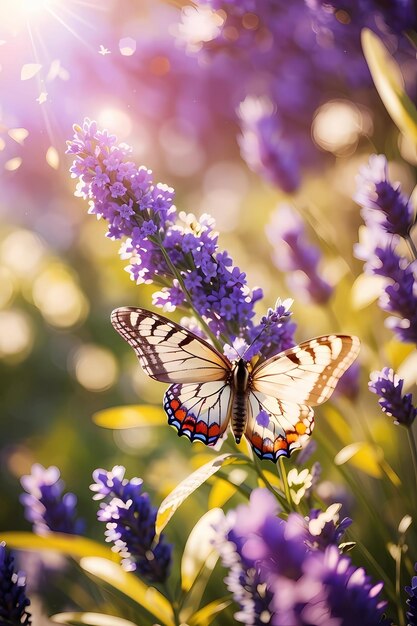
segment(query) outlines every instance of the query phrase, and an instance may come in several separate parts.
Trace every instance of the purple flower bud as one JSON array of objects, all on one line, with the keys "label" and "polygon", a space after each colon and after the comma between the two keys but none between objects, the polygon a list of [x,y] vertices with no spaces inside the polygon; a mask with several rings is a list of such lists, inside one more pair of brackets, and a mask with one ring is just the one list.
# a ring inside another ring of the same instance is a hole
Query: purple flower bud
[{"label": "purple flower bud", "polygon": [[402,391],[403,387],[404,381],[397,376],[391,368],[386,367],[381,371],[375,371],[371,373],[369,387],[370,391],[379,396],[379,403],[383,411],[388,415],[394,418],[394,423],[403,425],[407,427],[411,427],[417,415],[417,408],[413,405],[411,393],[403,395]]},{"label": "purple flower bud", "polygon": [[7,551],[5,542],[0,542],[0,624],[7,626],[30,626],[32,622],[30,613],[26,610],[30,603],[29,599],[26,596],[26,579],[24,573],[14,571],[14,557]]},{"label": "purple flower bud", "polygon": [[305,299],[320,304],[325,304],[332,295],[333,289],[320,275],[318,268],[321,254],[319,249],[311,244],[306,236],[304,224],[300,216],[289,205],[280,205],[274,213],[271,221],[267,228],[267,236],[274,248],[273,260],[278,269],[286,273],[286,280],[290,288]]},{"label": "purple flower bud", "polygon": [[20,500],[24,506],[26,519],[33,524],[33,531],[40,535],[44,535],[51,531],[72,534],[82,534],[85,526],[84,521],[78,518],[76,509],[77,499],[73,493],[63,493],[65,485],[60,478],[60,473],[57,467],[53,466],[46,468],[39,464],[33,464],[30,475],[21,476],[21,484],[26,492],[21,495]]},{"label": "purple flower bud", "polygon": [[407,236],[414,222],[413,211],[410,203],[401,192],[399,183],[392,184],[388,179],[388,165],[385,155],[374,155],[369,158],[369,163],[361,168],[357,177],[357,192],[354,198],[358,204],[362,206],[362,215],[367,225],[375,224],[388,233],[405,237]]},{"label": "purple flower bud", "polygon": [[99,520],[106,523],[105,540],[114,544],[114,550],[121,554],[123,567],[129,571],[136,571],[152,582],[164,582],[169,574],[171,560],[172,546],[165,541],[164,535],[160,535],[157,543],[155,530],[156,514],[156,509],[151,505],[149,495],[142,491],[143,480],[136,478],[129,480],[124,478],[125,468],[121,466],[116,466],[109,472],[102,469],[95,470],[93,474],[94,482],[89,488],[95,493],[93,499],[104,499],[97,514]]}]

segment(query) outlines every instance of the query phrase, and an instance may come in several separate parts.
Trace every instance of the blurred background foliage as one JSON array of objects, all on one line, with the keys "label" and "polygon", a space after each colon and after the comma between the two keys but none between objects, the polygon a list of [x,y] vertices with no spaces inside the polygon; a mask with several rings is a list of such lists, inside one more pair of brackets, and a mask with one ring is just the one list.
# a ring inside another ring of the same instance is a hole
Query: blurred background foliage
[{"label": "blurred background foliage", "polygon": [[[349,535],[360,540],[374,555],[382,538],[375,535],[371,510],[386,515],[386,539],[395,542],[398,523],[412,505],[411,476],[404,459],[407,436],[382,414],[375,398],[366,390],[370,370],[392,365],[406,380],[407,391],[415,389],[417,366],[411,348],[394,340],[377,305],[378,282],[362,275],[362,263],[355,259],[352,251],[362,220],[352,199],[357,171],[372,152],[384,152],[390,160],[391,180],[400,180],[407,195],[415,188],[416,147],[399,132],[384,108],[369,76],[357,86],[327,79],[312,117],[304,121],[303,132],[318,156],[302,164],[302,183],[289,194],[250,170],[241,157],[236,139],[241,130],[235,113],[239,98],[221,58],[194,54],[176,39],[182,2],[133,1],[71,2],[36,0],[30,8],[21,0],[0,7],[1,118],[0,123],[0,394],[2,494],[0,530],[28,529],[19,500],[19,479],[35,462],[59,467],[68,489],[78,495],[80,514],[87,519],[89,537],[102,537],[88,487],[93,468],[125,464],[128,476],[142,476],[155,504],[209,455],[207,448],[176,437],[175,431],[163,425],[124,430],[101,429],[92,421],[93,414],[108,407],[141,403],[160,405],[164,387],[144,376],[130,348],[115,334],[108,319],[112,309],[123,304],[152,308],[150,286],[134,286],[117,255],[119,244],[104,238],[104,225],[87,214],[85,203],[75,197],[64,145],[73,124],[88,116],[134,147],[134,159],[153,169],[156,178],[176,188],[176,207],[199,215],[206,211],[215,217],[221,244],[248,276],[249,285],[263,287],[266,299],[257,306],[260,315],[279,298],[293,297],[298,341],[331,331],[357,334],[362,342],[360,392],[347,397],[339,394],[331,405],[318,409],[315,436],[319,445],[311,460],[320,460],[323,468],[320,496],[326,501],[342,501],[355,522]],[[266,234],[273,213],[280,202],[291,203],[303,217],[310,240],[322,249],[321,274],[336,289],[328,305],[321,307],[294,294],[271,259],[280,253],[280,240],[271,243]],[[226,498],[223,481],[212,481],[185,504],[171,522],[166,532],[180,554],[187,534],[208,506],[219,504]],[[399,60],[411,98],[415,92],[415,54],[405,47]],[[349,444],[370,441],[374,441],[340,467],[333,463],[336,453]],[[363,483],[363,492],[373,496],[369,502],[354,502],[348,480]],[[396,565],[388,553],[379,554],[379,566],[389,573]],[[78,589],[79,605],[95,604]],[[255,475],[244,479],[255,486]]]}]

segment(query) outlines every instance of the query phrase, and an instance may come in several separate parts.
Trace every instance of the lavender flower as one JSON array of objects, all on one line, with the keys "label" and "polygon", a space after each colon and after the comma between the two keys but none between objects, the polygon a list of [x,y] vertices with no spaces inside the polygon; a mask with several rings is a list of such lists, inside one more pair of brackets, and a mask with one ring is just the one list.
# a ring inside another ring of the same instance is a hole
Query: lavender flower
[{"label": "lavender flower", "polygon": [[[398,33],[404,28],[413,28],[416,20],[411,0],[402,0],[392,3],[374,1],[348,2],[326,2],[318,0],[301,0],[265,2],[261,0],[238,2],[234,0],[198,0],[192,10],[185,9],[178,33],[179,40],[202,61],[205,68],[218,68],[219,64],[228,75],[233,95],[242,104],[237,108],[240,131],[239,141],[242,155],[250,168],[284,190],[291,192],[299,187],[302,169],[316,167],[324,162],[324,154],[316,149],[311,138],[311,123],[318,108],[326,102],[327,94],[336,90],[340,92],[371,85],[371,77],[361,50],[360,32],[365,26],[384,33],[392,22],[392,29]],[[395,36],[390,33],[391,40],[395,41]]]},{"label": "lavender flower", "polygon": [[83,127],[75,126],[74,140],[68,143],[68,152],[76,156],[71,170],[72,176],[79,178],[76,194],[90,201],[90,211],[108,222],[108,236],[114,239],[125,238],[120,255],[129,261],[128,270],[132,279],[139,283],[155,283],[162,286],[161,291],[154,293],[154,304],[172,312],[176,307],[192,308],[207,323],[210,331],[218,336],[222,334],[233,339],[252,325],[254,303],[263,296],[259,288],[251,292],[248,287],[245,274],[235,267],[228,253],[218,251],[218,235],[214,231],[214,220],[205,214],[198,220],[191,214],[177,213],[173,203],[174,189],[160,183],[154,184],[151,171],[143,167],[138,167],[127,158],[132,150],[124,144],[116,145],[116,138],[98,129],[96,123],[85,120]]},{"label": "lavender flower", "polygon": [[242,156],[250,168],[286,192],[293,192],[299,187],[301,178],[299,159],[292,144],[284,138],[280,123],[271,103],[266,100],[259,100],[249,97],[240,105],[239,112],[242,133],[239,142]]},{"label": "lavender flower", "polygon": [[84,522],[78,518],[76,509],[77,499],[73,493],[63,493],[64,484],[60,477],[60,473],[57,467],[53,466],[46,468],[39,464],[34,464],[30,475],[26,475],[21,478],[21,484],[27,493],[21,495],[20,500],[24,506],[26,519],[32,523],[34,532],[40,535],[44,535],[51,531],[72,534],[82,534],[84,529]]},{"label": "lavender flower", "polygon": [[362,205],[362,214],[368,230],[367,242],[355,247],[355,255],[366,261],[365,271],[386,278],[387,282],[379,302],[382,309],[395,315],[387,319],[387,323],[401,341],[417,343],[417,291],[415,271],[415,261],[411,263],[396,251],[401,238],[408,238],[414,221],[411,205],[400,192],[398,184],[392,185],[387,178],[387,162],[383,155],[374,155],[370,157],[369,165],[363,168],[358,178],[358,192],[355,199]]},{"label": "lavender flower", "polygon": [[[417,626],[417,576],[413,576],[410,586],[406,586],[405,589],[407,593],[410,597],[406,601],[408,608],[406,615],[408,621],[407,626]],[[417,572],[417,564],[415,564],[415,569]]]},{"label": "lavender flower", "polygon": [[387,27],[395,33],[400,34],[402,30],[415,29],[417,25],[417,13],[413,0],[391,0],[389,3],[384,0],[361,0],[353,2],[346,0],[305,0],[307,5],[313,10],[332,16],[335,21],[338,19],[343,24],[348,25],[353,19],[354,21],[367,15],[375,18],[382,17]]},{"label": "lavender flower", "polygon": [[157,542],[155,530],[156,509],[151,505],[149,495],[141,490],[143,482],[139,477],[128,480],[124,478],[125,468],[121,466],[116,466],[109,472],[100,468],[94,471],[93,476],[95,483],[90,486],[91,490],[95,492],[94,499],[103,499],[107,501],[101,504],[98,513],[98,519],[106,523],[106,541],[114,543],[113,550],[121,554],[123,567],[129,571],[136,571],[151,582],[164,582],[169,574],[171,559],[172,546],[166,543],[164,535],[160,535]]},{"label": "lavender flower", "polygon": [[291,288],[308,300],[320,304],[327,303],[334,289],[320,276],[318,268],[320,257],[320,250],[311,244],[306,236],[304,224],[300,216],[289,205],[282,205],[274,212],[271,222],[267,228],[267,235],[274,248],[273,259],[275,264],[281,271],[286,272],[286,280]]},{"label": "lavender flower", "polygon": [[374,155],[370,157],[368,164],[360,169],[357,179],[357,192],[354,199],[363,209],[362,214],[368,226],[373,224],[391,234],[407,237],[414,222],[413,210],[410,203],[401,192],[399,183],[392,184],[388,179],[388,164],[385,155]]},{"label": "lavender flower", "polygon": [[[307,626],[313,624],[333,624],[348,626],[359,622],[362,626],[388,625],[391,621],[384,619],[383,612],[386,605],[379,597],[383,583],[373,585],[363,569],[354,568],[348,556],[342,556],[335,544],[350,521],[345,519],[338,526],[335,522],[335,510],[329,510],[326,514],[312,513],[308,523],[298,514],[290,514],[286,522],[277,517],[278,507],[274,496],[264,488],[253,491],[248,505],[242,505],[227,514],[218,529],[216,546],[222,557],[223,563],[229,570],[226,582],[241,610],[235,616],[237,620],[245,624],[272,624],[278,626]],[[314,542],[305,541],[311,525],[313,532]]]},{"label": "lavender flower", "polygon": [[383,411],[393,418],[395,423],[403,425],[409,428],[413,423],[417,415],[417,408],[413,405],[411,393],[403,395],[402,391],[404,380],[398,377],[391,368],[386,367],[381,371],[375,371],[371,373],[369,387],[371,391],[379,396],[379,403]]},{"label": "lavender flower", "polygon": [[25,575],[21,572],[14,572],[14,557],[7,551],[5,542],[0,542],[0,624],[3,626],[30,626],[31,622],[31,616],[27,609],[30,604],[29,600],[26,596],[26,582]]}]

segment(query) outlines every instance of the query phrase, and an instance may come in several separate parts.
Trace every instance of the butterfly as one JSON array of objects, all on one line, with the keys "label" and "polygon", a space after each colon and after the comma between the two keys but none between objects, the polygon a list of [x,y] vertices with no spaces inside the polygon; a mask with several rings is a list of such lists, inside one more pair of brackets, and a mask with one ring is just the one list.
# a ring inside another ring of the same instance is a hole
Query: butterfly
[{"label": "butterfly", "polygon": [[281,455],[288,456],[306,443],[313,429],[314,423],[312,406],[319,405],[330,398],[338,381],[359,353],[359,338],[348,335],[326,335],[304,342],[263,361],[247,361],[239,356],[232,362],[206,341],[190,331],[162,316],[140,308],[123,307],[112,311],[111,322],[115,329],[133,348],[145,373],[157,381],[171,383],[164,396],[163,405],[168,417],[168,423],[178,429],[178,435],[186,435],[192,441],[200,441],[209,446],[214,446],[230,427],[238,444],[244,435],[258,457],[276,462]]}]

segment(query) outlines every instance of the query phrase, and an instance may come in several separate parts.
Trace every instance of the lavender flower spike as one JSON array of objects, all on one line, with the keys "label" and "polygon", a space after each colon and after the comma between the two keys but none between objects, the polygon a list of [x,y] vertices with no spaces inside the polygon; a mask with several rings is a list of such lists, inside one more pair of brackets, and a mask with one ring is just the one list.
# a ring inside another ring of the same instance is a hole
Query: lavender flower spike
[{"label": "lavender flower spike", "polygon": [[7,550],[5,542],[0,542],[0,624],[3,626],[30,626],[32,622],[30,613],[26,609],[31,604],[25,593],[26,581],[24,574],[20,572],[16,573],[13,567],[14,559]]},{"label": "lavender flower spike", "polygon": [[93,476],[95,483],[89,487],[95,494],[92,498],[97,500],[104,499],[98,512],[98,519],[106,523],[106,541],[114,543],[113,550],[121,554],[122,560],[122,566],[128,571],[136,571],[151,582],[164,582],[169,574],[171,559],[172,546],[165,542],[164,535],[160,535],[158,542],[156,542],[155,524],[156,520],[156,509],[151,505],[149,495],[141,490],[143,482],[139,477],[128,480],[124,478],[125,468],[121,466],[116,466],[109,472],[100,468],[94,471]]},{"label": "lavender flower spike", "polygon": [[391,368],[386,367],[381,371],[375,371],[371,373],[369,387],[370,391],[379,395],[379,403],[383,411],[388,415],[393,417],[396,424],[400,424],[410,428],[417,415],[417,409],[412,402],[412,394],[403,395],[402,392],[404,381],[397,376]]},{"label": "lavender flower spike", "polygon": [[204,214],[198,220],[193,214],[177,213],[173,204],[174,190],[166,185],[153,182],[151,171],[128,160],[131,149],[103,130],[99,130],[95,122],[86,119],[82,128],[76,125],[74,139],[68,143],[68,152],[75,158],[71,171],[73,178],[79,178],[76,194],[89,201],[90,211],[108,222],[107,236],[114,239],[122,239],[121,256],[129,262],[127,269],[135,283],[154,283],[163,288],[153,295],[154,304],[169,312],[179,307],[189,309],[204,321],[217,337],[223,334],[232,340],[251,326],[255,302],[263,296],[260,289],[252,291],[248,288],[245,274],[235,267],[228,253],[218,249],[218,235],[214,230],[214,219]]},{"label": "lavender flower spike", "polygon": [[76,506],[78,498],[72,493],[63,494],[64,484],[60,477],[60,473],[57,467],[53,466],[46,469],[40,464],[34,464],[30,475],[23,476],[20,482],[27,493],[21,495],[20,500],[25,508],[25,516],[33,525],[34,532],[40,535],[44,535],[51,531],[72,534],[82,534],[84,527],[84,522],[77,518]]},{"label": "lavender flower spike", "polygon": [[401,192],[399,183],[392,184],[388,179],[388,165],[385,155],[374,155],[370,157],[367,165],[361,168],[357,177],[357,192],[354,198],[363,209],[362,214],[367,225],[379,227],[390,234],[407,237],[414,223],[413,211],[410,203]]},{"label": "lavender flower spike", "polygon": [[304,224],[300,216],[289,205],[283,204],[277,208],[267,229],[267,236],[274,247],[273,260],[278,269],[286,273],[288,285],[297,293],[301,294],[306,300],[321,304],[326,303],[332,295],[333,289],[320,275],[319,269],[320,253],[319,249],[311,244],[306,235]]}]

